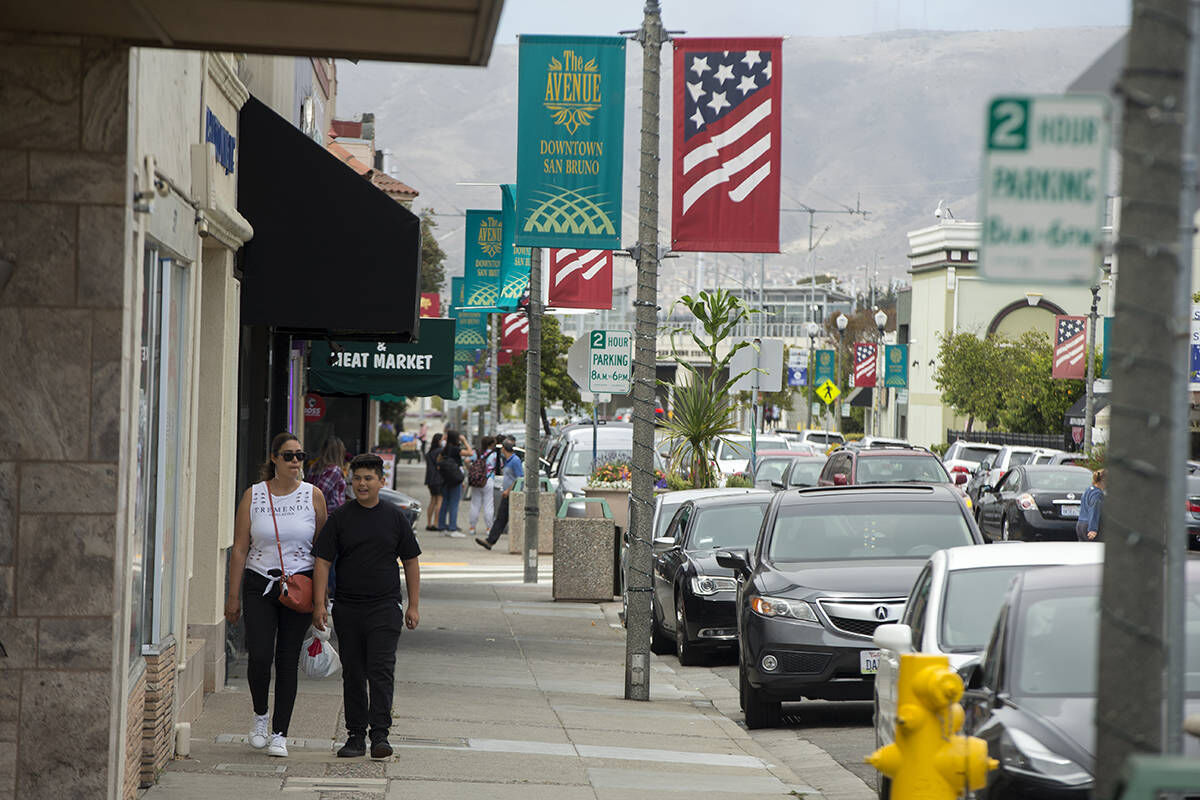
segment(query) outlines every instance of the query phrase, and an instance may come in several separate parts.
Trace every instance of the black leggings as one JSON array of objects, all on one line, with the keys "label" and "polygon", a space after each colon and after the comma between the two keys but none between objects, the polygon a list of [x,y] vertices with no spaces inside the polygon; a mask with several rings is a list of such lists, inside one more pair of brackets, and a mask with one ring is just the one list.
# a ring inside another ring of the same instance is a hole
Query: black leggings
[{"label": "black leggings", "polygon": [[[248,654],[248,679],[255,715],[267,714],[272,663],[275,667],[275,706],[271,732],[287,734],[297,692],[298,670],[303,640],[311,621],[311,615],[290,610],[279,602],[279,583],[275,583],[267,595],[262,595],[269,579],[247,569],[243,577],[242,589],[245,641]],[[311,571],[302,573],[311,576]]]}]

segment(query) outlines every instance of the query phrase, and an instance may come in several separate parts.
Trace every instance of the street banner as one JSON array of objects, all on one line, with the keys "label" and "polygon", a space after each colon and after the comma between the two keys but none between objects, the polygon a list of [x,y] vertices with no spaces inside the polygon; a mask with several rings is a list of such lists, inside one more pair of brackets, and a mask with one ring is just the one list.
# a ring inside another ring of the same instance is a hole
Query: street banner
[{"label": "street banner", "polygon": [[531,247],[519,247],[514,243],[517,225],[515,205],[516,199],[516,184],[502,184],[501,188],[502,198],[502,239],[503,243],[500,278],[500,298],[498,305],[505,310],[515,310],[529,286],[531,251]]},{"label": "street banner", "polygon": [[612,308],[613,252],[609,250],[550,249],[549,255],[548,306],[554,308],[577,308],[607,310]]},{"label": "street banner", "polygon": [[789,387],[800,387],[807,386],[807,373],[808,371],[806,367],[802,367],[787,366],[787,382]]},{"label": "street banner", "polygon": [[436,292],[423,292],[420,296],[420,316],[423,318],[436,318],[440,316],[440,295]]},{"label": "street banner", "polygon": [[622,37],[522,36],[519,41],[516,242],[520,246],[618,249],[621,243],[622,178],[626,40]]},{"label": "street banner", "polygon": [[857,342],[854,347],[854,361],[852,377],[853,387],[874,387],[876,383],[876,369],[877,347],[875,343],[865,342]]},{"label": "street banner", "polygon": [[1086,375],[1086,334],[1087,330],[1086,317],[1080,316],[1057,315],[1055,327],[1056,333],[1053,354],[1052,379],[1083,379]]},{"label": "street banner", "polygon": [[460,277],[452,277],[448,317],[457,318],[458,309],[463,306],[465,301],[464,286],[464,278]]},{"label": "street banner", "polygon": [[478,210],[467,210],[465,230],[464,307],[489,311],[500,311],[497,305],[499,301],[502,242],[502,219],[500,211]]},{"label": "street banner", "polygon": [[671,249],[675,251],[779,252],[782,43],[781,38],[674,38],[674,108]]},{"label": "street banner", "polygon": [[501,330],[501,335],[499,347],[513,352],[528,350],[529,336],[529,325],[528,316],[523,313],[511,313],[502,315]]},{"label": "street banner", "polygon": [[513,351],[509,350],[500,349],[497,354],[497,366],[504,366],[512,364],[513,356],[514,355]]},{"label": "street banner", "polygon": [[908,345],[885,345],[885,371],[884,386],[888,388],[895,388],[902,389],[908,387]]},{"label": "street banner", "polygon": [[[1200,304],[1193,304],[1191,308],[1191,316],[1189,354],[1189,392],[1200,391]],[[1109,324],[1112,318],[1106,318],[1104,357],[1106,366],[1108,358]],[[1106,370],[1102,377],[1108,377]]]},{"label": "street banner", "polygon": [[835,374],[835,351],[832,349],[815,350],[815,366],[814,385],[819,386],[826,381],[828,381],[836,385],[837,381]]},{"label": "street banner", "polygon": [[[1200,315],[1200,306],[1192,305],[1191,342],[1191,372],[1190,383],[1194,383],[1200,380],[1196,373],[1200,366]],[[1104,317],[1102,327],[1103,341],[1101,346],[1102,350],[1102,364],[1100,378],[1105,379],[1110,379],[1110,364],[1109,357],[1112,338],[1112,327],[1113,317]],[[1200,383],[1195,389],[1189,387],[1189,391],[1200,391]]]}]

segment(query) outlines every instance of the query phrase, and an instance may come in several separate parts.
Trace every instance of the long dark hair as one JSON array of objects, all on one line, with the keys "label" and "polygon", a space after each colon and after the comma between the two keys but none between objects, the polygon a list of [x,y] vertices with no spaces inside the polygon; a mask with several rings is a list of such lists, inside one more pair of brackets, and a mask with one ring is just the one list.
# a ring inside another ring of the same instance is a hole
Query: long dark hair
[{"label": "long dark hair", "polygon": [[313,475],[319,475],[331,465],[341,468],[345,459],[345,447],[343,441],[334,435],[327,439],[322,447],[320,454],[313,467]]},{"label": "long dark hair", "polygon": [[276,470],[272,458],[278,455],[284,444],[290,441],[299,441],[298,437],[294,434],[290,432],[281,432],[273,438],[268,459],[264,462],[260,468],[260,480],[267,481],[274,478]]},{"label": "long dark hair", "polygon": [[448,446],[459,446],[459,433],[454,430],[448,430],[445,435],[446,445]]},{"label": "long dark hair", "polygon": [[432,438],[430,446],[430,452],[439,448],[443,437],[443,433],[435,433]]}]

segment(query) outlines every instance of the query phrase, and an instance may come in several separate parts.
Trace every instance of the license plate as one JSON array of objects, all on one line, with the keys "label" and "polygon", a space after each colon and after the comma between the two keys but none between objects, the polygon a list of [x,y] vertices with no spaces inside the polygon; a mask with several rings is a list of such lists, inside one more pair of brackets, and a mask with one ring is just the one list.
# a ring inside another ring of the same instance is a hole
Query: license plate
[{"label": "license plate", "polygon": [[865,650],[860,652],[860,668],[861,674],[877,674],[881,655],[881,650]]},{"label": "license plate", "polygon": [[1067,505],[1065,504],[1060,506],[1060,513],[1062,517],[1073,518],[1078,518],[1080,509],[1079,505],[1075,504]]}]

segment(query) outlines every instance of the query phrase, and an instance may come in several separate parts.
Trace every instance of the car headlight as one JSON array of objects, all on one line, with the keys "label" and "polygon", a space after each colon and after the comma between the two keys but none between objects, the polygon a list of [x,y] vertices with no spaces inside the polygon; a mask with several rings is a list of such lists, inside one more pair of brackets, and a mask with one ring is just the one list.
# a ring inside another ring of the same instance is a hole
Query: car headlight
[{"label": "car headlight", "polygon": [[1017,504],[1019,508],[1025,511],[1037,510],[1037,504],[1031,494],[1027,493],[1022,493],[1017,499]]},{"label": "car headlight", "polygon": [[1000,759],[1005,769],[1010,771],[1060,783],[1069,786],[1079,786],[1091,783],[1093,778],[1086,770],[1067,757],[1054,753],[1032,736],[1019,730],[1008,729],[1000,740]]},{"label": "car headlight", "polygon": [[769,617],[780,617],[815,623],[820,623],[810,604],[802,601],[762,596],[752,598],[751,609],[760,616]]},{"label": "car headlight", "polygon": [[734,578],[726,577],[696,576],[691,578],[691,588],[694,594],[702,596],[708,596],[723,591],[736,591],[737,583]]}]

